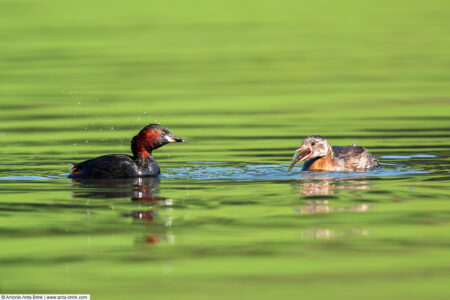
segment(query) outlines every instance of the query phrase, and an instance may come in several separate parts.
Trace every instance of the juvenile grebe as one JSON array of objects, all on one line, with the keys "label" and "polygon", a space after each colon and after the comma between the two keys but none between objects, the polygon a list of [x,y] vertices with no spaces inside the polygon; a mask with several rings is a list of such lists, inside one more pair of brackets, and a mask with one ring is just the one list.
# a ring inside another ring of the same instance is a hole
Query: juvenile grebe
[{"label": "juvenile grebe", "polygon": [[316,135],[307,137],[303,141],[301,147],[295,152],[292,163],[289,169],[290,172],[296,163],[297,162],[305,160],[302,171],[361,171],[374,168],[381,168],[381,166],[377,159],[363,147],[359,146],[331,146],[325,138],[321,136]]}]

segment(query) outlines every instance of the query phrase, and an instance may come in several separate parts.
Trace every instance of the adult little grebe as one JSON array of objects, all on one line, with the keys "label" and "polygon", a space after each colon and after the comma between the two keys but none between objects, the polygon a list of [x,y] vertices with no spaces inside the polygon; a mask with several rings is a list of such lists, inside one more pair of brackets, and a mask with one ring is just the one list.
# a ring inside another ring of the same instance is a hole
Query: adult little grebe
[{"label": "adult little grebe", "polygon": [[321,136],[316,135],[307,137],[303,141],[301,146],[295,153],[289,171],[292,170],[296,162],[306,160],[301,171],[361,171],[374,168],[381,168],[381,166],[377,159],[363,147],[359,146],[331,146],[325,138]]},{"label": "adult little grebe", "polygon": [[129,178],[147,176],[156,176],[160,174],[160,169],[157,162],[152,156],[152,151],[168,143],[179,142],[183,142],[183,139],[176,137],[163,126],[156,124],[149,124],[140,131],[131,141],[131,147],[133,156],[118,154],[105,155],[76,164],[73,164],[72,171],[68,178],[81,179],[91,179],[100,178],[104,179],[119,178]]}]

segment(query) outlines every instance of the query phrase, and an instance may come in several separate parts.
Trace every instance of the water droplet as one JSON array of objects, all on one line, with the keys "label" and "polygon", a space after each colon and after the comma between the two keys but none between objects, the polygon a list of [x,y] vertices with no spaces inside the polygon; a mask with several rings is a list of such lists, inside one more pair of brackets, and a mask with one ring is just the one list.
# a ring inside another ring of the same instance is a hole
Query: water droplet
[{"label": "water droplet", "polygon": [[73,143],[73,146],[77,146],[77,144],[75,143]]},{"label": "water droplet", "polygon": [[169,275],[174,272],[173,271],[173,270],[171,266],[167,265],[165,265],[164,267],[163,265],[162,271],[164,275]]}]

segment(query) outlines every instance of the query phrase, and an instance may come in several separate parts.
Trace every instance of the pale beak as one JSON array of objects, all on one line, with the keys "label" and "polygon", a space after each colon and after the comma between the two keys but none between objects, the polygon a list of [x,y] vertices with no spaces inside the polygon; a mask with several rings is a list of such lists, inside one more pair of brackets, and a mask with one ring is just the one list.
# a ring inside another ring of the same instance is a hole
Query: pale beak
[{"label": "pale beak", "polygon": [[299,161],[305,160],[307,158],[311,156],[311,149],[308,147],[300,147],[300,148],[296,150],[294,156],[293,155],[293,160],[288,170],[290,172],[294,168],[295,164]]},{"label": "pale beak", "polygon": [[170,134],[171,135],[167,134],[165,136],[166,141],[170,143],[179,142],[183,142],[185,141],[181,138],[175,137],[174,135]]}]

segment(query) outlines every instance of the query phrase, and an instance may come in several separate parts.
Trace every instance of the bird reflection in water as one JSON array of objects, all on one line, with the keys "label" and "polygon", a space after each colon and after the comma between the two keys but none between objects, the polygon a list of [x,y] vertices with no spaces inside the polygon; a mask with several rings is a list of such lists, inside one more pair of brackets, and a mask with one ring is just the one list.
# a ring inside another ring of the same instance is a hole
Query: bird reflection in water
[{"label": "bird reflection in water", "polygon": [[331,239],[346,236],[367,236],[369,233],[367,229],[357,229],[353,228],[349,229],[341,229],[341,230],[326,228],[320,228],[316,229],[312,229],[301,232],[301,238],[304,239]]},{"label": "bird reflection in water", "polygon": [[[307,197],[305,201],[307,205],[301,206],[297,211],[302,214],[323,213],[328,213],[338,211],[366,211],[371,209],[370,205],[366,204],[360,204],[343,207],[335,207],[329,205],[329,200],[319,196],[326,196],[335,194],[339,190],[346,190],[353,191],[368,190],[372,188],[366,181],[360,180],[337,180],[336,178],[322,177],[313,177],[309,178],[304,178],[300,183],[296,183],[293,185],[293,189],[300,194]],[[317,196],[321,197],[319,200]]]},{"label": "bird reflection in water", "polygon": [[[171,206],[173,203],[173,199],[161,197],[159,195],[159,190],[160,178],[156,177],[144,177],[140,178],[114,179],[105,180],[101,179],[72,179],[74,186],[78,188],[73,194],[74,198],[112,199],[115,198],[130,198],[131,201],[141,203],[142,205],[155,206]],[[152,208],[128,212],[123,214],[123,216],[137,220],[141,223],[150,225],[150,231],[161,231],[160,226],[155,227],[155,220],[158,216],[158,212]],[[142,240],[146,243],[151,244],[155,244],[163,240],[161,234],[154,232],[148,232]],[[167,240],[171,241],[175,240],[172,235],[168,235]],[[171,220],[165,220],[164,225],[171,225]]]},{"label": "bird reflection in water", "polygon": [[[303,215],[312,214],[329,213],[346,212],[344,211],[360,212],[369,211],[372,207],[368,204],[364,203],[339,207],[334,205],[332,206],[330,202],[336,199],[333,195],[340,191],[345,190],[352,192],[371,189],[372,187],[368,182],[360,179],[356,179],[346,180],[327,177],[315,177],[311,176],[310,178],[303,178],[301,182],[293,184],[293,188],[295,192],[300,194],[306,198],[301,199],[305,204],[293,210],[298,213]],[[353,228],[340,229],[334,228],[314,228],[301,232],[302,239],[330,239],[345,236],[359,235],[364,236],[368,235],[367,229]]]},{"label": "bird reflection in water", "polygon": [[329,195],[333,194],[338,190],[351,190],[355,191],[360,190],[368,190],[372,188],[367,182],[359,179],[349,179],[345,180],[327,177],[312,177],[310,178],[304,178],[300,183],[301,194],[305,196],[324,195]]},{"label": "bird reflection in water", "polygon": [[158,196],[160,180],[158,177],[145,177],[141,178],[113,179],[104,180],[106,179],[73,179],[74,187],[83,188],[72,193],[74,198],[99,198],[103,199],[120,198],[129,198],[133,201],[153,202],[163,204],[168,199]]}]

